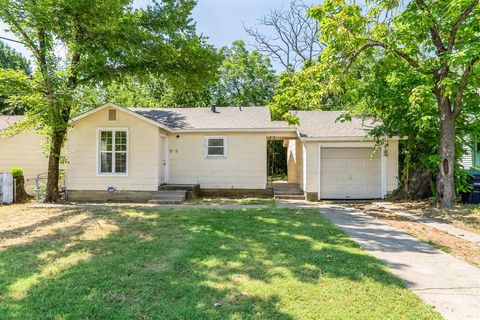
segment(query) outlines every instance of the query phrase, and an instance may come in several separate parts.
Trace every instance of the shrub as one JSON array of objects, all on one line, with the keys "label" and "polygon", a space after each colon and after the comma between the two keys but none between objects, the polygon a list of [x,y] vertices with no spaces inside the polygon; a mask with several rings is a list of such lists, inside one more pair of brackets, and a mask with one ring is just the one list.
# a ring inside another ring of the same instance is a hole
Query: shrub
[{"label": "shrub", "polygon": [[23,169],[20,167],[15,166],[17,167],[12,167],[10,170],[10,172],[13,176],[15,178],[22,177],[23,175]]}]

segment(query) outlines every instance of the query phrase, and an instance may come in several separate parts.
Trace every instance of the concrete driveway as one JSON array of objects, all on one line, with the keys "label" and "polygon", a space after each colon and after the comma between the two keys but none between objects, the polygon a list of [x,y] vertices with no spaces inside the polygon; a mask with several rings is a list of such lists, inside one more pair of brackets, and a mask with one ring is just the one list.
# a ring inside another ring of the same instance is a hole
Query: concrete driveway
[{"label": "concrete driveway", "polygon": [[446,319],[480,319],[480,270],[455,257],[438,250],[433,247],[358,210],[338,205],[321,205],[317,206],[324,215],[362,246],[366,250],[390,267],[392,273],[403,279],[408,287],[415,292],[427,303],[431,305]]}]

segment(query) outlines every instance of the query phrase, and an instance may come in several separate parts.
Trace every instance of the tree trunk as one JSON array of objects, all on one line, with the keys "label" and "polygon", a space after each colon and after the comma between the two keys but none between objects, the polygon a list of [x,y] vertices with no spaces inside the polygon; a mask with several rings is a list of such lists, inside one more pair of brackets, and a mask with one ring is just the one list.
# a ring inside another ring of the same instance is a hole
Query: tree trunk
[{"label": "tree trunk", "polygon": [[62,148],[64,139],[66,133],[66,129],[64,130],[54,132],[51,138],[51,143],[49,155],[47,185],[46,191],[45,202],[54,202],[58,201],[59,197],[59,169],[61,153]]},{"label": "tree trunk", "polygon": [[24,203],[30,200],[32,197],[28,194],[27,193],[25,189],[25,180],[23,175],[15,178],[15,202],[18,203]]},{"label": "tree trunk", "polygon": [[456,198],[455,195],[454,172],[455,160],[455,147],[456,129],[455,116],[453,112],[451,111],[449,102],[444,99],[439,107],[440,117],[440,145],[439,154],[441,159],[437,176],[437,193],[440,203],[441,208],[448,209],[454,207]]}]

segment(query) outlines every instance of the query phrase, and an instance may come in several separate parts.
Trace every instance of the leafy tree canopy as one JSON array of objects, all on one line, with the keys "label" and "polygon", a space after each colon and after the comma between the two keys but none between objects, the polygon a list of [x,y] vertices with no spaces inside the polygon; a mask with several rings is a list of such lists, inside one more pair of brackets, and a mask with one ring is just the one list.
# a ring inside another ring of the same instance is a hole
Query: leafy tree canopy
[{"label": "leafy tree canopy", "polygon": [[[13,74],[5,69],[17,70],[27,75],[31,75],[30,62],[20,54],[2,42],[0,40],[0,77],[5,77],[9,74]],[[3,90],[0,90],[0,114],[20,114],[24,112],[23,108],[21,105],[13,107],[7,103],[8,95],[6,95],[7,89]],[[5,87],[5,83],[3,86]]]},{"label": "leafy tree canopy", "polygon": [[0,41],[0,68],[7,69],[23,70],[27,74],[31,74],[31,70],[29,61],[19,53],[4,43],[4,42]]},{"label": "leafy tree canopy", "polygon": [[243,41],[234,41],[231,47],[225,47],[221,50],[224,60],[219,70],[219,80],[212,90],[212,104],[227,106],[252,106],[265,105],[270,102],[276,81],[276,76],[269,59],[257,51],[248,52]]}]

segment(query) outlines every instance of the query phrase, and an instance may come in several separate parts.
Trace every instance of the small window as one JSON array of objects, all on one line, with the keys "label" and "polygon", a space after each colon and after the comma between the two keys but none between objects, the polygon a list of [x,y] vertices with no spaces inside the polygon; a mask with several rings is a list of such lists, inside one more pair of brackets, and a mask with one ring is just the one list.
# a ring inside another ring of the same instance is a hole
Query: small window
[{"label": "small window", "polygon": [[205,140],[205,151],[206,157],[226,157],[226,138],[224,137],[206,137]]},{"label": "small window", "polygon": [[128,151],[127,140],[127,130],[101,130],[99,133],[99,174],[116,174],[123,175],[127,174],[127,155]]},{"label": "small window", "polygon": [[108,121],[115,122],[113,121],[117,121],[117,110],[115,109],[109,109],[108,112]]}]

